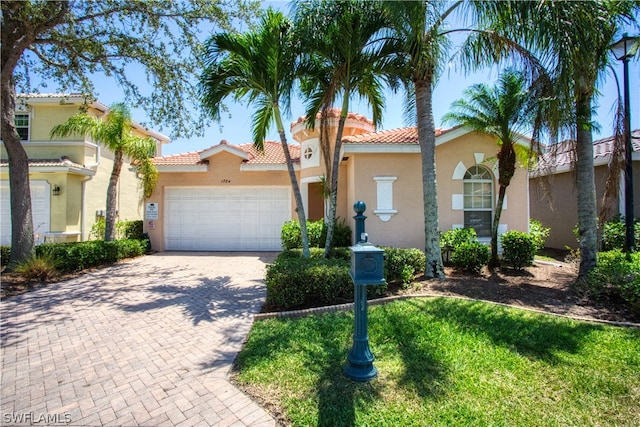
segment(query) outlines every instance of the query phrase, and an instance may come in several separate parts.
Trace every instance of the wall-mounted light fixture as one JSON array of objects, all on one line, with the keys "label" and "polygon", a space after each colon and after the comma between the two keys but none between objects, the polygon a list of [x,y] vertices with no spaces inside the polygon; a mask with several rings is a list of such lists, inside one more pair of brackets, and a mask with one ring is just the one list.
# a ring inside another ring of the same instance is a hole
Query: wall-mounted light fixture
[{"label": "wall-mounted light fixture", "polygon": [[53,196],[57,196],[60,195],[61,189],[58,185],[54,185],[52,189],[52,192]]}]

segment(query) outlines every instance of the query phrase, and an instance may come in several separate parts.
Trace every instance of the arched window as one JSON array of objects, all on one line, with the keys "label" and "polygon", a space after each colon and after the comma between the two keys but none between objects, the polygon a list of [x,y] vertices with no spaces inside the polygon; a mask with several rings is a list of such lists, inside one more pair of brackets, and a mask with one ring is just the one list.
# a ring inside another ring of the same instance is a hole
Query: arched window
[{"label": "arched window", "polygon": [[466,172],[464,178],[464,228],[475,228],[478,237],[491,237],[491,232],[493,205],[493,177],[489,169],[485,167],[476,165],[469,168]]}]

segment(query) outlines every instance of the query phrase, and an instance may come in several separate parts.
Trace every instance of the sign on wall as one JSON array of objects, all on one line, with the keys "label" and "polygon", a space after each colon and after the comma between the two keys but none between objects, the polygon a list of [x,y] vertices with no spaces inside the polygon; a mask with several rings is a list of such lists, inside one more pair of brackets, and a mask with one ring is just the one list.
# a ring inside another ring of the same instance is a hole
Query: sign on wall
[{"label": "sign on wall", "polygon": [[145,219],[150,220],[157,220],[158,218],[159,204],[155,202],[149,202],[151,203],[146,203],[145,214]]}]

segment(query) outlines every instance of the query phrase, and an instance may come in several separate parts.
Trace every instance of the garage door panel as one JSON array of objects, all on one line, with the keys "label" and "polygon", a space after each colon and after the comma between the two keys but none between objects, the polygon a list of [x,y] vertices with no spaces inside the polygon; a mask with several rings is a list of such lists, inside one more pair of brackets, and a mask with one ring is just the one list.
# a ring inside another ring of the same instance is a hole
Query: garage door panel
[{"label": "garage door panel", "polygon": [[[47,181],[41,180],[30,181],[34,235],[36,239],[36,243],[42,243],[46,235],[50,230],[50,185]],[[0,182],[0,245],[7,246],[11,245],[11,225],[10,202],[10,194],[9,185],[7,181]]]},{"label": "garage door panel", "polygon": [[218,187],[184,188],[165,188],[165,246],[167,250],[223,250],[232,251],[265,250],[281,250],[280,231],[283,223],[290,220],[290,190],[286,187],[256,187],[222,188]]}]

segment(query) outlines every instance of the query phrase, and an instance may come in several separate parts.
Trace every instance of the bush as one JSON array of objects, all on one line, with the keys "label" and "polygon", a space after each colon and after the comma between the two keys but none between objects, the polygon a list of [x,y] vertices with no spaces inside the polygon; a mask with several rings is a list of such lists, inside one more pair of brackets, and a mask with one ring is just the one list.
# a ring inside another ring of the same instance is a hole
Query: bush
[{"label": "bush", "polygon": [[121,259],[144,255],[147,248],[146,240],[120,240],[107,242],[100,240],[92,240],[94,241],[61,243],[49,243],[36,246],[36,256],[50,256],[57,260],[59,270],[64,273],[77,272],[88,268],[116,262]]},{"label": "bush", "polygon": [[536,252],[544,248],[546,240],[550,233],[550,228],[546,227],[543,227],[541,222],[536,220],[530,219],[529,222],[529,233],[533,239],[536,247]]},{"label": "bush", "polygon": [[140,240],[144,240],[143,225],[143,220],[132,220],[130,221],[122,221],[117,224],[116,228],[120,227],[121,234],[121,238],[127,240],[133,239]]},{"label": "bush", "polygon": [[[143,228],[143,220],[133,220],[131,221],[117,221],[115,224],[115,240],[121,240],[136,239],[140,240],[144,239]],[[91,240],[104,240],[105,237],[106,223],[104,218],[99,218],[92,226],[89,235]]]},{"label": "bush", "polygon": [[[617,214],[617,216],[603,225],[602,236],[602,251],[611,251],[617,249],[623,249],[626,241],[626,227],[625,218]],[[636,248],[640,248],[640,219],[634,219],[634,228],[635,244]]]},{"label": "bush", "polygon": [[589,275],[587,279],[581,284],[582,288],[581,290],[594,300],[599,300],[607,298],[620,299],[627,304],[634,310],[640,312],[640,252],[633,253],[628,256],[620,250],[617,249],[612,251],[598,253],[598,265]]},{"label": "bush", "polygon": [[0,265],[3,266],[8,265],[10,258],[11,249],[10,246],[0,246]]},{"label": "bush", "polygon": [[452,254],[461,243],[468,243],[477,242],[477,235],[475,229],[471,228],[459,228],[446,231],[440,235],[440,246],[445,258],[445,262],[449,262]]},{"label": "bush", "polygon": [[489,247],[478,242],[463,242],[457,246],[451,257],[451,261],[456,268],[461,270],[468,271],[475,273],[479,273],[483,266],[487,265],[490,259],[490,251]]},{"label": "bush", "polygon": [[535,237],[527,233],[515,230],[512,230],[502,234],[501,239],[503,251],[502,256],[503,260],[509,264],[513,268],[519,270],[524,268],[524,267],[532,265],[535,255],[538,249]]},{"label": "bush", "polygon": [[[285,250],[297,248],[302,248],[301,234],[299,221],[292,220],[285,223],[281,230],[281,239],[282,245]],[[310,247],[324,248],[326,240],[326,226],[322,219],[317,221],[307,221],[307,231]],[[349,246],[351,241],[351,228],[343,221],[336,222],[332,244],[333,247],[340,247]]]},{"label": "bush", "polygon": [[389,283],[399,283],[404,286],[412,282],[416,275],[424,273],[425,268],[425,263],[426,259],[425,255],[421,250],[413,248],[413,249],[389,247],[382,247],[385,256],[384,271],[385,280]]},{"label": "bush", "polygon": [[58,260],[49,254],[40,254],[32,257],[20,264],[15,268],[15,272],[21,275],[26,280],[29,282],[46,282],[51,280],[59,275],[57,268]]},{"label": "bush", "polygon": [[266,280],[267,292],[266,303],[271,309],[278,310],[325,305],[343,301],[351,296],[353,291],[353,286],[349,273],[349,262],[342,259],[327,259],[314,257],[309,259],[297,258],[291,253],[278,257],[273,264],[267,266]]}]

